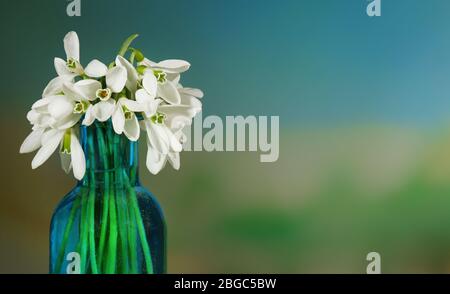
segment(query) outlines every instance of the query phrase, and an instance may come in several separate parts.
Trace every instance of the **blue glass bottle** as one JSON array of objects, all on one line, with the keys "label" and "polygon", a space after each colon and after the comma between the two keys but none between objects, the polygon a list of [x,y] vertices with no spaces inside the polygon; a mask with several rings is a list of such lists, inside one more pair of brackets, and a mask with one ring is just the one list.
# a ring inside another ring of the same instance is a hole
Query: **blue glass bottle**
[{"label": "blue glass bottle", "polygon": [[80,127],[80,138],[86,159],[86,173],[83,179],[77,183],[76,187],[64,197],[57,207],[52,218],[50,232],[50,273],[112,274],[117,273],[166,273],[166,229],[162,210],[153,195],[140,185],[138,174],[138,155],[137,142],[131,142],[124,136],[117,135],[112,128],[111,121],[103,123],[97,122],[90,127]]}]

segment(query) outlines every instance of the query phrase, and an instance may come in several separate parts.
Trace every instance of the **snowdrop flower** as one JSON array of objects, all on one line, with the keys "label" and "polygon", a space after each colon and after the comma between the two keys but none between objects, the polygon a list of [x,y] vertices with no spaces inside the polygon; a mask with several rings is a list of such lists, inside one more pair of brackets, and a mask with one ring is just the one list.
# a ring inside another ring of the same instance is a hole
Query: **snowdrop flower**
[{"label": "snowdrop flower", "polygon": [[163,168],[166,161],[169,160],[175,168],[179,167],[179,158],[178,153],[183,149],[180,140],[182,134],[180,130],[185,126],[190,124],[193,118],[201,109],[201,102],[194,96],[202,97],[203,93],[199,90],[195,89],[180,90],[180,103],[176,105],[170,104],[161,104],[162,101],[149,94],[144,87],[136,92],[136,100],[144,109],[144,119],[141,125],[142,129],[146,131],[148,148],[147,159],[147,167],[151,173],[156,174]]},{"label": "snowdrop flower", "polygon": [[[168,161],[176,170],[181,166],[179,157],[185,137],[182,131],[184,127],[190,125],[194,116],[201,111],[203,93],[197,89],[183,87],[180,83],[180,74],[189,69],[190,65],[187,61],[172,59],[156,63],[144,57],[140,50],[129,47],[129,38],[125,42],[110,69],[97,59],[92,60],[84,69],[80,62],[79,41],[76,32],[69,32],[64,38],[64,47],[67,59],[55,58],[54,65],[58,76],[50,81],[42,94],[42,98],[36,101],[27,114],[27,118],[32,126],[32,131],[26,138],[20,148],[21,153],[37,152],[32,162],[33,169],[44,163],[59,146],[62,168],[68,173],[71,169],[78,180],[84,177],[86,167],[85,157],[78,138],[78,128],[80,123],[88,127],[96,120],[104,122],[110,119],[115,133],[124,134],[132,141],[137,141],[141,131],[145,131],[148,148],[147,159],[147,168],[154,174],[158,173]],[[133,51],[129,60],[123,57],[127,50]],[[137,68],[133,65],[137,60]]]},{"label": "snowdrop flower", "polygon": [[151,96],[145,88],[143,89],[139,89],[136,93],[136,101],[139,105],[143,114],[144,119],[141,123],[141,127],[147,132],[148,141],[150,146],[154,148],[160,153],[167,154],[171,148],[175,150],[181,150],[181,146],[174,136],[165,124],[166,115],[158,110],[161,106],[159,106],[162,100],[156,99],[154,93]]},{"label": "snowdrop flower", "polygon": [[145,89],[139,89],[135,94],[135,98],[137,102],[141,105],[142,111],[144,111],[146,117],[150,117],[155,114],[159,105],[162,101],[161,99],[156,99],[154,95],[149,94]]},{"label": "snowdrop flower", "polygon": [[42,97],[58,94],[62,91],[62,85],[66,82],[73,82],[74,78],[82,74],[83,74],[83,69],[80,63],[79,42],[78,35],[72,31],[67,34],[63,40],[65,52],[67,57],[66,61],[60,58],[55,58],[54,63],[55,69],[59,77],[52,79],[46,87],[43,92]]},{"label": "snowdrop flower", "polygon": [[[20,152],[23,153],[28,153],[39,149],[32,162],[32,168],[35,169],[42,165],[53,153],[60,145],[60,151],[62,155],[63,168],[68,172],[72,167],[75,178],[81,180],[84,176],[86,167],[85,164],[85,157],[77,136],[75,131],[71,129],[64,130],[50,129],[44,132],[41,128],[38,130],[34,131],[26,138],[21,147]],[[68,155],[71,158],[67,158]]]},{"label": "snowdrop flower", "polygon": [[127,72],[127,75],[126,86],[131,93],[135,93],[137,89],[138,85],[139,77],[137,70],[135,68],[128,60],[121,56],[117,56],[115,62],[117,66],[121,66],[125,68]]},{"label": "snowdrop flower", "polygon": [[136,101],[123,97],[117,101],[116,106],[112,115],[112,122],[114,131],[119,135],[123,133],[127,136],[130,141],[137,141],[140,135],[140,129],[138,120],[136,116],[135,112],[143,112],[143,106]]},{"label": "snowdrop flower", "polygon": [[44,129],[49,128],[56,123],[55,121],[48,112],[48,105],[56,96],[48,96],[50,97],[43,98],[39,100],[34,103],[31,110],[27,114],[27,119],[32,125],[33,130],[41,128]]},{"label": "snowdrop flower", "polygon": [[150,144],[147,138],[148,152],[147,150],[146,165],[147,169],[154,175],[158,174],[165,166],[165,165],[168,160],[175,170],[178,170],[180,167],[180,159],[179,152],[170,151],[166,154],[161,153],[156,149],[152,147],[151,142]]},{"label": "snowdrop flower", "polygon": [[74,129],[72,129],[65,132],[60,146],[60,155],[62,167],[65,172],[69,173],[72,168],[75,179],[81,180],[85,174],[86,166],[85,156],[78,138],[77,133]]},{"label": "snowdrop flower", "polygon": [[159,153],[166,154],[170,151],[174,151],[179,152],[182,150],[182,146],[168,127],[165,123],[166,117],[165,113],[159,112],[150,117],[146,117],[143,121],[143,124],[145,128],[150,145],[156,149]]},{"label": "snowdrop flower", "polygon": [[190,65],[188,62],[181,60],[165,60],[158,63],[153,62],[145,58],[140,64],[143,72],[142,84],[144,89],[151,95],[155,94],[156,97],[160,97],[170,104],[180,104],[180,95],[177,89],[178,82],[180,73],[181,73],[189,69]]},{"label": "snowdrop flower", "polygon": [[181,139],[182,137],[181,129],[185,126],[190,124],[194,115],[196,114],[197,110],[196,108],[185,105],[160,105],[158,108],[156,113],[149,117],[146,117],[141,124],[141,127],[146,131],[147,137],[147,145],[148,149],[147,156],[147,167],[151,173],[156,174],[163,168],[166,161],[169,160],[175,169],[179,169],[179,157],[178,153],[182,151]]},{"label": "snowdrop flower", "polygon": [[[147,168],[151,173],[155,175],[161,171],[164,167],[167,161],[171,164],[174,169],[177,170],[180,168],[180,158],[179,151],[174,149],[169,150],[166,154],[159,152],[153,145],[147,136],[147,146],[148,148],[146,160],[146,164]],[[179,118],[173,121],[173,127],[171,130],[176,140],[181,144],[186,141],[186,137],[183,132],[184,127],[191,124],[191,120],[184,117],[177,117]]]},{"label": "snowdrop flower", "polygon": [[127,82],[127,72],[126,68],[120,65],[114,67],[108,70],[104,64],[97,60],[92,60],[86,68],[86,74],[91,77],[98,78],[105,77],[106,83],[106,88],[102,89],[101,82],[95,90],[94,99],[99,99],[100,101],[91,108],[87,109],[85,117],[82,124],[88,126],[92,124],[95,119],[102,122],[108,120],[112,115],[115,109],[115,100],[111,98],[112,94],[122,92]]},{"label": "snowdrop flower", "polygon": [[95,100],[96,98],[95,94],[97,90],[101,88],[101,83],[95,80],[88,79],[86,80],[80,80],[74,84],[70,83],[63,83],[63,94],[41,99],[44,100],[43,105],[48,101],[47,108],[48,112],[55,122],[51,127],[58,129],[67,129],[75,125],[80,120],[82,116],[93,108],[91,102]]},{"label": "snowdrop flower", "polygon": [[164,166],[166,157],[182,151],[182,146],[179,140],[164,123],[165,117],[163,113],[157,113],[149,119],[145,119],[143,123],[147,136],[147,145],[148,149],[147,154],[147,167],[152,174],[157,174]]}]

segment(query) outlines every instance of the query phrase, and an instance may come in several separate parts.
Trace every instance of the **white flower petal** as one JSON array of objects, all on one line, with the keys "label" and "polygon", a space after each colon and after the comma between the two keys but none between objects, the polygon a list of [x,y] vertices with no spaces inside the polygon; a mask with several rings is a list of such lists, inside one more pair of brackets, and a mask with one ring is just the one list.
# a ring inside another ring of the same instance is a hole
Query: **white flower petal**
[{"label": "white flower petal", "polygon": [[98,60],[96,58],[89,63],[85,69],[85,72],[89,77],[98,78],[102,77],[106,75],[108,70],[107,66]]},{"label": "white flower petal", "polygon": [[157,110],[165,114],[166,114],[166,120],[170,120],[176,117],[185,117],[191,119],[197,114],[197,108],[186,105],[161,105]]},{"label": "white flower petal", "polygon": [[170,81],[175,85],[176,85],[177,89],[179,87],[180,77],[181,77],[179,73],[168,73],[166,77]]},{"label": "white flower petal", "polygon": [[60,76],[68,76],[72,75],[73,77],[77,74],[70,72],[67,66],[66,61],[60,58],[54,58],[54,63],[55,69],[59,77]]},{"label": "white flower petal", "polygon": [[159,153],[166,154],[169,152],[169,145],[170,143],[166,133],[162,126],[151,122],[150,120],[145,120],[146,130],[148,138],[150,143]]},{"label": "white flower petal", "polygon": [[145,57],[143,61],[138,64],[140,65],[144,65],[148,67],[152,67],[156,65],[157,63],[150,60],[146,58]]},{"label": "white flower petal", "polygon": [[87,96],[77,87],[73,84],[68,82],[64,82],[62,87],[64,94],[70,98],[74,101],[77,101],[88,100]]},{"label": "white flower petal", "polygon": [[113,99],[109,99],[106,101],[102,101],[98,103],[93,106],[96,119],[101,122],[103,122],[107,120],[112,116],[115,109],[115,102]]},{"label": "white flower petal", "polygon": [[123,66],[127,71],[127,76],[126,87],[132,92],[130,93],[135,93],[137,88],[137,83],[139,78],[136,70],[132,64],[122,56],[117,56],[115,61],[117,65]]},{"label": "white flower petal", "polygon": [[34,151],[41,147],[41,139],[44,132],[44,129],[37,129],[33,131],[26,137],[20,148],[20,153],[29,153]]},{"label": "white flower petal", "polygon": [[177,152],[170,152],[169,154],[168,152],[168,157],[167,157],[169,162],[175,170],[179,170],[180,166],[180,154]]},{"label": "white flower petal", "polygon": [[135,97],[137,102],[142,106],[146,116],[149,117],[155,114],[157,110],[158,105],[162,102],[160,99],[156,99],[148,94],[148,92],[144,89],[140,89],[136,92]]},{"label": "white flower petal", "polygon": [[169,143],[171,151],[176,152],[181,152],[182,150],[182,146],[181,144],[175,136],[167,126],[163,125],[162,127],[163,129],[166,133]]},{"label": "white flower petal", "polygon": [[119,103],[116,107],[114,112],[112,116],[112,122],[114,131],[118,134],[122,134],[124,130],[125,120],[124,113],[122,108],[120,104]]},{"label": "white flower petal", "polygon": [[79,39],[77,34],[74,31],[68,32],[64,38],[64,47],[66,54],[68,58],[72,58],[78,61],[80,60],[79,45]]},{"label": "white flower petal", "polygon": [[38,112],[39,113],[48,113],[48,106],[53,100],[57,99],[62,96],[60,95],[57,95],[53,96],[48,96],[44,98],[37,100],[32,106],[32,110],[34,110]]},{"label": "white flower petal", "polygon": [[72,167],[71,160],[71,155],[67,154],[68,153],[59,152],[60,155],[61,165],[62,168],[65,172],[67,174],[69,173]]},{"label": "white flower petal", "polygon": [[71,130],[71,143],[70,147],[71,151],[71,159],[73,170],[74,175],[76,179],[81,180],[83,177],[85,173],[86,167],[86,163],[84,153],[77,137],[74,130]]},{"label": "white flower petal", "polygon": [[58,130],[65,130],[74,126],[80,119],[82,115],[80,114],[72,113],[60,121],[55,121],[51,123],[51,127],[52,127]]},{"label": "white flower petal", "polygon": [[35,110],[33,109],[29,111],[26,116],[27,120],[32,124],[33,124],[38,121],[39,118],[41,114],[40,114]]},{"label": "white flower petal", "polygon": [[200,89],[192,88],[181,88],[177,90],[182,94],[184,94],[196,97],[197,98],[203,98],[204,94]]},{"label": "white flower petal", "polygon": [[180,94],[179,93],[176,87],[169,81],[164,82],[166,83],[158,84],[158,91],[157,95],[163,99],[167,102],[171,104],[179,104],[181,100]]},{"label": "white flower petal", "polygon": [[69,98],[65,96],[59,96],[58,98],[53,100],[48,106],[48,113],[56,120],[60,120],[71,114],[73,111],[74,106],[74,102]]},{"label": "white flower petal", "polygon": [[146,165],[148,169],[151,173],[155,175],[161,171],[164,166],[166,161],[166,157],[165,155],[161,155],[157,150],[151,147],[151,144],[147,144],[148,148],[146,161]]},{"label": "white flower petal", "polygon": [[169,73],[180,73],[184,72],[188,70],[190,66],[189,62],[183,60],[171,59],[169,60],[165,60],[158,63],[153,66],[153,68],[161,69]]},{"label": "white flower petal", "polygon": [[136,91],[135,97],[137,102],[143,105],[144,105],[154,100],[155,98],[155,97],[150,95],[145,89],[140,89]]},{"label": "white flower petal", "polygon": [[107,87],[111,89],[113,93],[118,93],[122,91],[122,90],[125,86],[127,79],[127,72],[125,68],[121,66],[115,66],[109,70],[106,76],[106,81]]},{"label": "white flower petal", "polygon": [[125,135],[127,136],[130,141],[136,141],[139,139],[140,133],[139,123],[137,118],[134,114],[132,119],[125,120],[124,131]]},{"label": "white flower petal", "polygon": [[157,91],[157,80],[155,76],[151,70],[147,70],[144,75],[142,82],[143,87],[148,93],[151,97],[156,97]]},{"label": "white flower petal", "polygon": [[37,119],[34,123],[33,129],[43,128],[47,128],[52,126],[55,122],[55,119],[48,114],[39,114],[38,118]]},{"label": "white flower petal", "polygon": [[183,105],[189,106],[197,109],[197,112],[202,109],[202,105],[201,101],[197,98],[193,96],[184,94],[181,94],[180,97],[181,97],[181,101],[180,104]]},{"label": "white flower petal", "polygon": [[41,137],[41,145],[45,145],[47,141],[60,131],[56,130],[57,129],[48,129],[50,130],[46,130]]},{"label": "white flower petal", "polygon": [[57,77],[53,79],[52,79],[45,88],[42,94],[42,97],[44,97],[57,94],[61,92],[62,92],[62,86],[64,81],[61,77]]},{"label": "white flower petal", "polygon": [[84,118],[82,122],[82,124],[86,126],[90,126],[95,120],[95,114],[93,105],[89,105],[88,109],[86,111]]},{"label": "white flower petal", "polygon": [[[183,129],[184,127],[189,126],[192,124],[192,119],[186,117],[180,116],[176,116],[170,119],[171,120],[166,119],[165,123],[172,131],[175,134]],[[180,137],[182,136],[181,133],[178,138],[181,143]]]},{"label": "white flower petal", "polygon": [[102,88],[102,86],[100,82],[96,80],[91,79],[87,79],[85,80],[81,80],[75,83],[74,86],[77,90],[77,92],[81,93],[84,99],[91,101],[97,100],[96,99],[96,91]]},{"label": "white flower petal", "polygon": [[36,154],[32,161],[32,169],[35,169],[44,163],[53,153],[57,148],[64,134],[64,131],[59,131],[52,133],[52,135],[43,142],[42,146]]},{"label": "white flower petal", "polygon": [[144,111],[144,106],[136,101],[125,98],[121,98],[117,101],[122,105],[123,105],[129,110],[133,112],[140,112]]}]

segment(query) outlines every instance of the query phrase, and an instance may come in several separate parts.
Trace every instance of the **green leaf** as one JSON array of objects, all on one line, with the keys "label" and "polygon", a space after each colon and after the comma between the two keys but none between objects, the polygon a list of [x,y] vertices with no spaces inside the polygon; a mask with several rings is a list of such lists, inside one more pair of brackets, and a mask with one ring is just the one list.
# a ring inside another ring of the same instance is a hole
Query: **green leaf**
[{"label": "green leaf", "polygon": [[118,54],[119,55],[123,57],[126,52],[133,41],[135,39],[140,35],[136,34],[133,34],[124,41]]}]

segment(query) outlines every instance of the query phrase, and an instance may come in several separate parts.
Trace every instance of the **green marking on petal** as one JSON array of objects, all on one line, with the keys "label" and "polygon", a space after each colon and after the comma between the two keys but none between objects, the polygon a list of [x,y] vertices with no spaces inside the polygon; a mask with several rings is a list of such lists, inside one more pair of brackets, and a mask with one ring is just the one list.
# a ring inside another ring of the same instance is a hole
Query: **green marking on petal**
[{"label": "green marking on petal", "polygon": [[73,111],[73,113],[80,114],[82,114],[86,112],[90,104],[88,101],[87,101],[81,100],[83,101],[76,102]]},{"label": "green marking on petal", "polygon": [[122,105],[123,113],[124,111],[124,116],[126,120],[129,120],[133,118],[134,113],[129,110],[125,105]]},{"label": "green marking on petal", "polygon": [[167,81],[167,74],[161,70],[153,70],[153,72],[156,78],[159,83],[163,83]]},{"label": "green marking on petal", "polygon": [[96,92],[96,97],[100,99],[101,101],[105,101],[109,99],[111,97],[112,93],[112,91],[108,88],[104,88],[106,89],[98,89]]},{"label": "green marking on petal", "polygon": [[165,114],[158,112],[150,118],[153,123],[158,124],[163,124],[165,120],[166,116]]},{"label": "green marking on petal", "polygon": [[74,70],[75,69],[76,69],[77,62],[76,60],[72,58],[68,58],[66,64],[69,68]]},{"label": "green marking on petal", "polygon": [[66,154],[71,154],[71,148],[70,150],[71,140],[71,131],[69,128],[64,134],[62,142],[60,152]]}]

